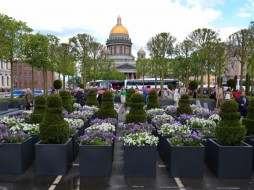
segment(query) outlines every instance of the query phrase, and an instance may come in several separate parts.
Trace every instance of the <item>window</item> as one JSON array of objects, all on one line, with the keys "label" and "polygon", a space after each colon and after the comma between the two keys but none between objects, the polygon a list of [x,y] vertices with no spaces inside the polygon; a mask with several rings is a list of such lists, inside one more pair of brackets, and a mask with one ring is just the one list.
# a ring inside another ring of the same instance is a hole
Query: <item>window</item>
[{"label": "window", "polygon": [[4,76],[2,76],[2,86],[4,86]]},{"label": "window", "polygon": [[7,86],[9,86],[9,76],[7,76]]}]

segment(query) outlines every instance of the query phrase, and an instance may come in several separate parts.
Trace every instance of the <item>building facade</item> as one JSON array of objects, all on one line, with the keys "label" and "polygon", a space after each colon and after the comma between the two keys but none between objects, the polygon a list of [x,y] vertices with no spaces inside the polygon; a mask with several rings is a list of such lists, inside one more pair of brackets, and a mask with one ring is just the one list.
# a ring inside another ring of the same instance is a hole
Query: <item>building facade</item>
[{"label": "building facade", "polygon": [[0,91],[6,91],[10,89],[11,83],[10,67],[10,63],[2,62],[0,62]]},{"label": "building facade", "polygon": [[[25,63],[15,63],[13,67],[14,75],[14,79],[13,83],[14,89],[22,89],[31,88],[32,86],[32,69],[30,65]],[[43,72],[40,70],[36,68],[34,68],[34,88],[36,89],[40,89],[40,90],[44,89],[44,83]],[[48,71],[47,76],[47,82],[48,88],[49,90],[52,86],[55,79],[54,73],[50,72],[52,71]]]},{"label": "building facade", "polygon": [[108,58],[113,60],[115,63],[116,69],[121,72],[125,75],[127,79],[135,79],[136,77],[136,65],[135,58],[132,54],[132,44],[128,31],[125,26],[122,25],[121,18],[119,15],[117,19],[117,24],[112,28],[108,39],[107,38],[106,47],[107,45]]}]

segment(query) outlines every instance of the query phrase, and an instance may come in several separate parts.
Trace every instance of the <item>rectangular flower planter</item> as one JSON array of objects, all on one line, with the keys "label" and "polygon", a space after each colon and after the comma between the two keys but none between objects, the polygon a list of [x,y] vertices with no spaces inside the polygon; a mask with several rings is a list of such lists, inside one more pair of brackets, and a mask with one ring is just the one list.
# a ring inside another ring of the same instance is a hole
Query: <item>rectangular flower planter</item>
[{"label": "rectangular flower planter", "polygon": [[168,163],[170,175],[172,177],[194,178],[202,178],[203,176],[204,168],[204,164],[205,148],[202,144],[199,146],[173,146],[168,142],[169,146],[170,156]]},{"label": "rectangular flower planter", "polygon": [[89,121],[88,119],[85,123],[84,121],[84,125],[80,127],[77,128],[79,132],[79,136],[85,135],[84,134],[84,130],[89,127]]},{"label": "rectangular flower planter", "polygon": [[208,167],[217,177],[222,178],[231,178],[235,179],[239,178],[251,178],[252,172],[253,149],[253,147],[245,143],[241,146],[224,146],[220,145],[215,141],[217,140],[209,139],[207,143],[207,165]]},{"label": "rectangular flower planter", "polygon": [[124,146],[124,175],[127,176],[131,176],[150,177],[156,177],[156,173],[157,151],[156,146],[139,146],[141,147],[133,146]]},{"label": "rectangular flower planter", "polygon": [[[254,147],[254,138],[253,136],[246,136],[245,142],[250,145]],[[254,170],[254,148],[253,149],[253,153],[252,166],[252,170]]]},{"label": "rectangular flower planter", "polygon": [[73,158],[72,147],[72,140],[71,138],[65,143],[67,144],[42,144],[40,140],[35,146],[35,170],[37,175],[63,175],[67,174],[70,169],[72,165]]},{"label": "rectangular flower planter", "polygon": [[33,150],[32,148],[33,154],[33,159],[35,159],[35,145],[38,141],[39,143],[40,137],[39,139],[39,134],[32,134],[30,135],[33,140]]},{"label": "rectangular flower planter", "polygon": [[167,162],[170,158],[170,148],[169,144],[167,140],[168,137],[169,139],[169,136],[164,136],[158,135],[159,139],[159,142],[157,148],[160,156],[162,160],[166,163],[167,163]]},{"label": "rectangular flower planter", "polygon": [[112,171],[112,154],[113,148],[112,150],[112,145],[84,145],[79,145],[79,166],[80,176],[110,176]]},{"label": "rectangular flower planter", "polygon": [[77,157],[79,153],[79,144],[78,139],[79,135],[79,131],[78,131],[73,135],[72,135],[71,139],[72,137],[72,148],[73,152],[72,150],[73,154],[73,161],[76,160]]},{"label": "rectangular flower planter", "polygon": [[22,143],[7,143],[0,145],[0,173],[21,173],[23,172],[31,166],[33,162],[33,154],[32,150],[33,146],[33,138],[29,138]]}]

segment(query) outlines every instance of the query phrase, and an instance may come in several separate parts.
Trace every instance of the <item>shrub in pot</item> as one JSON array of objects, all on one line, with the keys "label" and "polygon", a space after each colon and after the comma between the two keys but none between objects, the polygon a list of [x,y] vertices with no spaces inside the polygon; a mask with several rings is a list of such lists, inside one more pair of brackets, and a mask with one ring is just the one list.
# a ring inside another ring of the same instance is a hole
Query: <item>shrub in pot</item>
[{"label": "shrub in pot", "polygon": [[247,109],[248,110],[247,117],[242,120],[242,124],[245,125],[245,126],[247,130],[247,135],[252,135],[250,136],[254,135],[254,98],[250,99],[249,105]]},{"label": "shrub in pot", "polygon": [[[160,107],[158,101],[157,94],[156,90],[152,90],[149,92],[147,106],[147,110],[154,109],[154,108],[158,108]],[[170,82],[169,84],[171,84]]]},{"label": "shrub in pot", "polygon": [[94,106],[93,105],[97,107],[99,107],[99,103],[96,98],[96,94],[95,89],[94,91],[93,89],[89,91],[87,96],[86,105],[90,106]]},{"label": "shrub in pot", "polygon": [[133,88],[131,88],[127,90],[126,101],[125,103],[125,107],[129,107],[130,105],[132,95],[136,92],[135,91]]},{"label": "shrub in pot", "polygon": [[180,99],[178,104],[177,111],[177,115],[186,114],[190,115],[192,114],[192,110],[190,106],[189,97],[187,94],[183,94]]},{"label": "shrub in pot", "polygon": [[62,87],[62,81],[60,80],[55,80],[53,83],[53,87],[56,89],[61,89]]},{"label": "shrub in pot", "polygon": [[117,118],[117,113],[115,109],[114,108],[113,97],[111,92],[107,91],[103,94],[102,100],[102,104],[99,110],[98,109],[98,113],[97,117],[102,119],[109,118]]},{"label": "shrub in pot", "polygon": [[69,114],[70,113],[72,112],[72,108],[73,106],[71,98],[71,94],[70,92],[66,90],[61,90],[63,91],[60,91],[59,95],[61,96],[62,100],[62,104],[63,108],[67,110]]},{"label": "shrub in pot", "polygon": [[40,95],[41,96],[36,96],[35,99],[34,110],[30,117],[30,122],[33,123],[38,124],[36,123],[41,123],[43,119],[45,113],[46,107],[46,98],[44,96]]},{"label": "shrub in pot", "polygon": [[146,122],[147,118],[147,116],[143,108],[144,106],[144,100],[142,95],[138,93],[136,93],[132,95],[130,105],[130,110],[129,114],[126,115],[126,123],[139,123]]}]

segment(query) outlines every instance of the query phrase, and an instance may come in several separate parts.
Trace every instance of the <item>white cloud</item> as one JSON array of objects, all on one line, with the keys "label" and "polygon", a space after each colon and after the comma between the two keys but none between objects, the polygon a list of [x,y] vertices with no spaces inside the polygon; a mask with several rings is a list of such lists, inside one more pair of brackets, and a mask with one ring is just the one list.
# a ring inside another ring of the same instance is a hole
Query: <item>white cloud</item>
[{"label": "white cloud", "polygon": [[244,18],[249,18],[253,15],[251,13],[241,12],[240,11],[237,15],[237,17]]},{"label": "white cloud", "polygon": [[[120,14],[122,17],[122,23],[128,30],[133,43],[134,51],[134,56],[136,56],[136,52],[140,46],[145,47],[150,38],[160,32],[168,32],[177,37],[178,41],[182,41],[189,33],[198,28],[205,28],[203,27],[213,28],[210,23],[214,21],[221,15],[220,11],[214,9],[213,6],[223,3],[223,1],[217,0],[208,0],[210,1],[200,0],[196,1],[192,0],[185,0],[186,4],[179,0],[172,1],[166,0],[117,0],[30,0],[0,0],[0,12],[13,17],[18,20],[25,21],[32,28],[37,31],[50,31],[60,33],[59,37],[64,41],[78,33],[88,33],[94,36],[100,43],[105,43],[109,35],[110,30],[116,23],[117,16]],[[224,30],[220,29],[222,31],[229,31],[228,27]],[[67,31],[73,31],[70,33]]]}]

